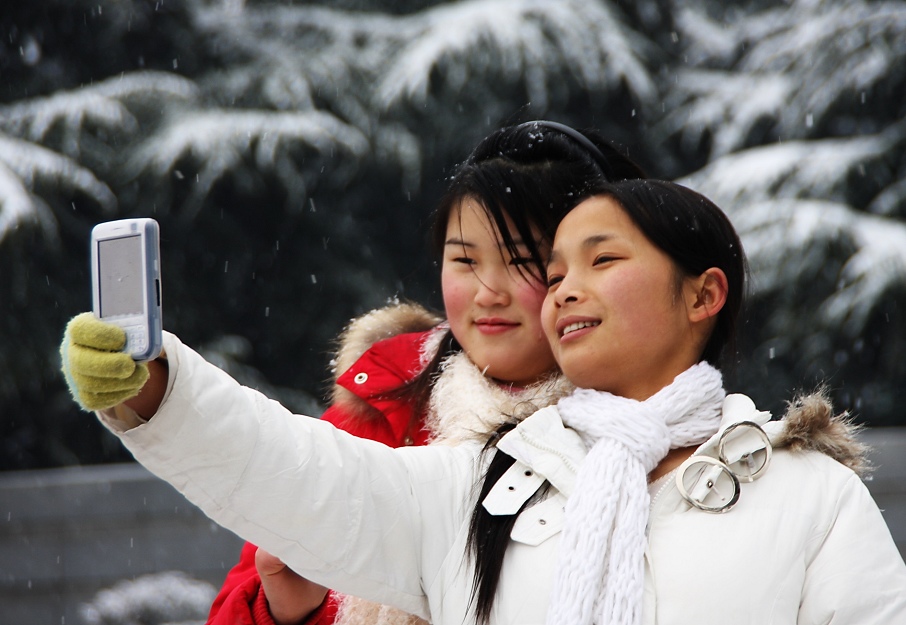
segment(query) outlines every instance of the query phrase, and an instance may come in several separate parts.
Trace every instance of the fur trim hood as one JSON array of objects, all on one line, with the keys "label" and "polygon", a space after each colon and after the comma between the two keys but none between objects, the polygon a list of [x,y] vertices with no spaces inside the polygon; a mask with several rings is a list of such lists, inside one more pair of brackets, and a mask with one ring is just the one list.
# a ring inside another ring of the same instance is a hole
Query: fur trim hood
[{"label": "fur trim hood", "polygon": [[788,447],[793,450],[812,450],[821,452],[853,470],[857,474],[864,477],[871,469],[867,456],[870,448],[858,439],[858,433],[862,427],[853,422],[852,418],[847,412],[835,414],[826,390],[822,388],[813,393],[799,395],[790,403],[782,420],[784,427],[775,443],[775,447]]},{"label": "fur trim hood", "polygon": [[[437,327],[444,319],[415,303],[397,303],[372,311],[351,321],[337,338],[337,349],[330,363],[333,384],[330,396],[330,404],[337,405],[348,412],[365,417],[379,417],[375,409],[353,393],[336,383],[338,377],[347,370],[370,348],[377,342],[405,333],[428,331]],[[423,346],[423,361],[433,342],[429,339]],[[438,331],[436,336],[442,336],[442,332]]]},{"label": "fur trim hood", "polygon": [[353,320],[346,326],[337,339],[338,346],[331,364],[333,381],[356,362],[371,346],[380,341],[401,334],[429,330],[442,322],[443,318],[417,304],[404,302],[392,304],[369,312]]}]

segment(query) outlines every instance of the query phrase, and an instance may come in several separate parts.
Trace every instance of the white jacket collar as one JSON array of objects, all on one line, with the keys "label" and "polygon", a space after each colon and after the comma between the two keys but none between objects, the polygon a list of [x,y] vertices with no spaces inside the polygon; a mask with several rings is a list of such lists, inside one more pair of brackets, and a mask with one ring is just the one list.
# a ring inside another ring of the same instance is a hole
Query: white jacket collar
[{"label": "white jacket collar", "polygon": [[[568,498],[574,490],[577,472],[587,454],[587,449],[577,432],[564,426],[556,406],[549,406],[538,411],[520,423],[497,443],[498,449],[517,461],[498,481],[485,498],[483,505],[492,515],[515,514],[528,498],[532,496],[545,479]],[[718,432],[696,450],[693,455],[717,456],[717,447],[722,433],[731,426],[746,421],[755,423],[765,431],[772,443],[779,439],[784,429],[783,421],[770,421],[771,413],[758,410],[748,396],[732,393],[725,398],[722,409],[722,417]],[[739,444],[728,452],[736,459],[764,447],[759,437],[739,438]]]},{"label": "white jacket collar", "polygon": [[568,497],[573,491],[576,475],[587,453],[585,444],[574,430],[565,427],[555,406],[551,406],[538,411],[505,435],[497,444],[497,448],[528,467],[548,481],[556,488]]}]

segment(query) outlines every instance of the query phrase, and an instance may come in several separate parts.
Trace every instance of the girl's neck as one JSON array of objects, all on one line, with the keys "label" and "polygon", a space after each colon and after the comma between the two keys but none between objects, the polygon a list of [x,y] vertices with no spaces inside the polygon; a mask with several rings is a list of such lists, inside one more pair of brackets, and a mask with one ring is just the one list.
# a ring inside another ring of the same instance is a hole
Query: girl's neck
[{"label": "girl's neck", "polygon": [[517,393],[525,389],[527,387],[522,385],[518,385],[514,383],[496,379],[494,378],[488,378],[493,384],[502,389],[512,393]]}]

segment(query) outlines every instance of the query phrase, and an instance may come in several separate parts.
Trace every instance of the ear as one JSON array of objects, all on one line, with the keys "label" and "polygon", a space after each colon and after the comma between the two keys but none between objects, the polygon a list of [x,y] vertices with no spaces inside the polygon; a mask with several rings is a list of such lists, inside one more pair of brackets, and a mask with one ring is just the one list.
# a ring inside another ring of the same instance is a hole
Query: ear
[{"label": "ear", "polygon": [[706,320],[716,316],[726,303],[728,292],[728,281],[724,272],[720,268],[712,267],[696,277],[688,279],[685,288],[687,307],[690,321],[694,323]]}]

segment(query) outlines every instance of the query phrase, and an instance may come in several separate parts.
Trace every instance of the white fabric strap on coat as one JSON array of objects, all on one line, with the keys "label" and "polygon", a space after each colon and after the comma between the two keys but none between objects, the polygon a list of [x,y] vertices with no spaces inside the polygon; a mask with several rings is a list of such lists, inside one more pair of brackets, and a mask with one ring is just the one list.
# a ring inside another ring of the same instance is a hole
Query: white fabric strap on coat
[{"label": "white fabric strap on coat", "polygon": [[720,373],[708,364],[699,363],[677,376],[674,382],[643,402],[583,388],[559,402],[557,406],[564,423],[578,432],[590,450],[577,476],[575,491],[567,502],[565,522],[547,622],[551,625],[636,625],[641,622],[644,570],[645,531],[650,503],[646,477],[672,448],[690,447],[705,442],[718,430],[724,393]]},{"label": "white fabric strap on coat", "polygon": [[517,460],[501,477],[491,489],[483,502],[483,506],[488,513],[495,516],[516,514],[522,506],[540,487],[544,482],[544,478],[536,473],[528,466]]}]

